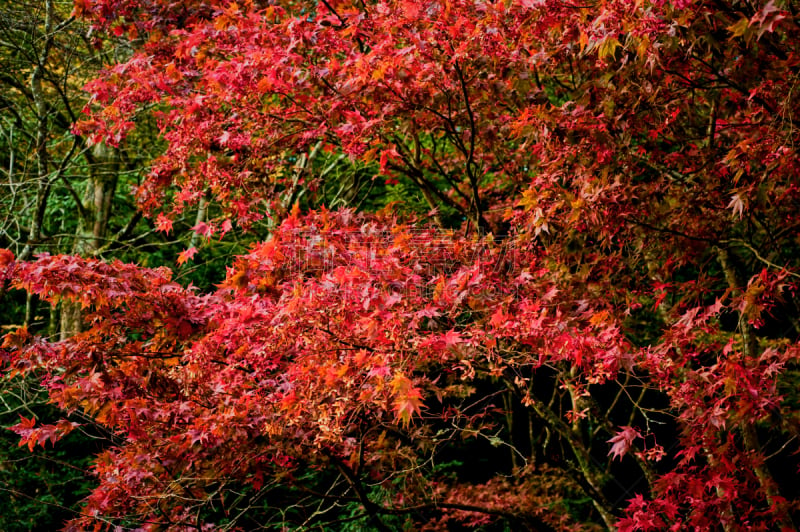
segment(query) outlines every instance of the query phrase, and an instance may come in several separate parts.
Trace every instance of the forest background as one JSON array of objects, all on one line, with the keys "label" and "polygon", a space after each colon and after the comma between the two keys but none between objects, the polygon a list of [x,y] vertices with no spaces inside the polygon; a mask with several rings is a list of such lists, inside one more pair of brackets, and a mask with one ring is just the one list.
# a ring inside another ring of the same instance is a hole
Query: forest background
[{"label": "forest background", "polygon": [[800,273],[797,90],[800,74],[798,5],[790,1],[649,0],[394,1],[40,0],[0,3],[0,249],[0,318],[3,335],[0,451],[0,530],[106,529],[537,530],[794,530],[798,522]]}]

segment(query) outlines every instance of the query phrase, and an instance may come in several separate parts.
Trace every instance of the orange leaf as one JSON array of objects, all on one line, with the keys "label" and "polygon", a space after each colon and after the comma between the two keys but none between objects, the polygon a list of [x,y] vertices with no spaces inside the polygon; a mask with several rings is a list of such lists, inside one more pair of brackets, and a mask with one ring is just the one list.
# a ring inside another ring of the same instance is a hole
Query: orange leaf
[{"label": "orange leaf", "polygon": [[420,390],[414,386],[410,379],[399,373],[396,374],[391,383],[392,390],[395,394],[394,405],[393,403],[396,418],[405,426],[409,424],[413,414],[421,412],[422,403]]},{"label": "orange leaf", "polygon": [[177,260],[177,265],[182,265],[188,261],[192,259],[198,250],[194,247],[191,247],[186,250],[180,253]]}]

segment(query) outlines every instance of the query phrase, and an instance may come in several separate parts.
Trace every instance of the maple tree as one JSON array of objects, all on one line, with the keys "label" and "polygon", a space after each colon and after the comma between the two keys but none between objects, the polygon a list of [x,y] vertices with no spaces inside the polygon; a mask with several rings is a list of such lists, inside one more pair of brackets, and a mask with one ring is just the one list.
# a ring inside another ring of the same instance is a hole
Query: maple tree
[{"label": "maple tree", "polygon": [[[48,0],[5,2],[0,8],[0,182],[0,247],[12,248],[20,259],[29,258],[44,250],[54,253],[99,253],[124,245],[134,247],[126,241],[141,215],[136,213],[133,198],[114,195],[114,190],[125,190],[137,166],[136,157],[148,158],[143,150],[127,149],[148,133],[143,127],[115,152],[122,160],[109,164],[102,145],[89,147],[84,139],[71,133],[71,126],[89,97],[81,88],[118,49],[119,41],[104,38],[102,51],[85,37],[90,25],[71,16],[72,5]],[[85,466],[101,447],[94,440],[76,432],[56,449],[40,449],[33,453],[17,446],[19,437],[4,429],[0,433],[0,513],[0,530],[57,529],[88,493],[92,478]],[[8,292],[0,284],[0,323],[4,335],[12,325],[26,323],[42,334],[69,334],[69,313],[62,307],[44,305],[34,296],[17,291]],[[60,413],[47,404],[47,395],[34,377],[0,380],[0,423],[4,428],[19,421],[18,413],[44,421],[57,420]]]},{"label": "maple tree", "polygon": [[[137,191],[141,207],[164,232],[189,205],[199,206],[195,233],[206,240],[270,217],[270,237],[234,260],[218,289],[205,292],[173,282],[171,271],[77,257],[41,255],[34,262],[0,254],[2,280],[52,302],[75,301],[84,308],[85,331],[55,343],[22,326],[4,337],[7,372],[38,374],[55,404],[68,412],[82,411],[114,433],[114,446],[96,459],[97,486],[72,528],[127,526],[185,528],[342,525],[354,521],[371,528],[508,526],[517,529],[794,529],[797,517],[798,423],[798,182],[798,7],[793,2],[701,0],[673,2],[462,1],[284,2],[80,0],[75,10],[102,30],[130,38],[138,47],[130,60],[109,68],[88,86],[94,98],[77,130],[96,141],[120,143],[146,112],[156,117],[167,147]],[[420,212],[326,210],[329,170],[344,155],[377,183],[370,202],[399,189],[418,194],[425,206]],[[44,425],[25,417],[13,428],[29,447],[54,442],[76,428],[71,420]],[[189,247],[178,261],[189,261],[197,248]]]}]

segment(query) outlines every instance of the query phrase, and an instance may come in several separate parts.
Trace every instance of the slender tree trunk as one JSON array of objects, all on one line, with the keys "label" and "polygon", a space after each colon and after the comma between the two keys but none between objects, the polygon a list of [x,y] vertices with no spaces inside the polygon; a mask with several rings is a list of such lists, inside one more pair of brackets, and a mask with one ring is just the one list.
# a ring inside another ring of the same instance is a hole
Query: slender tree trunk
[{"label": "slender tree trunk", "polygon": [[[195,221],[195,226],[196,226],[206,221],[207,213],[208,199],[210,195],[210,191],[208,191],[199,199],[198,208]],[[190,247],[197,247],[200,243],[200,236],[197,232],[193,232],[190,241]]]},{"label": "slender tree trunk", "polygon": [[[48,125],[48,106],[43,90],[42,83],[45,73],[45,67],[53,41],[54,9],[54,0],[46,0],[45,8],[44,38],[41,49],[31,75],[29,87],[37,117],[36,142],[37,187],[35,208],[32,219],[26,244],[19,256],[19,260],[27,260],[33,253],[34,249],[41,240],[42,229],[51,187],[49,172],[49,156],[47,147]],[[38,298],[29,294],[26,301],[25,324],[30,325],[35,317],[38,302]]]},{"label": "slender tree trunk", "polygon": [[[90,163],[91,173],[84,196],[84,215],[80,221],[73,250],[74,254],[86,257],[94,256],[103,245],[107,236],[113,198],[118,183],[119,167],[119,151],[104,144],[97,144],[92,151]],[[80,305],[73,302],[63,302],[60,323],[60,337],[63,340],[82,331],[82,318]]]},{"label": "slender tree trunk", "polygon": [[[754,328],[743,311],[739,311],[738,328],[743,340],[742,344],[745,357],[745,366],[750,365],[760,355],[760,351]],[[727,283],[734,294],[741,293],[743,284],[731,260],[728,250],[723,248],[717,248],[717,254],[718,260],[723,270]],[[769,504],[774,506],[774,499],[780,496],[774,479],[766,464],[766,463],[754,467],[754,471],[759,482],[767,497]],[[745,446],[749,451],[758,455],[763,455],[756,428],[752,423],[744,422],[740,428]],[[780,523],[782,530],[797,530],[789,516],[784,516]]]}]

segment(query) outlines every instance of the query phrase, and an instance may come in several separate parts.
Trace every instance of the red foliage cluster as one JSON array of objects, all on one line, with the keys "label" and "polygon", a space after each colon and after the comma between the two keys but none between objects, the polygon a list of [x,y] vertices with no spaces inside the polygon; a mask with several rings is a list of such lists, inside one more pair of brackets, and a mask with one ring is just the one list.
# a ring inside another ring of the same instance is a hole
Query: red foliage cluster
[{"label": "red foliage cluster", "polygon": [[[99,26],[144,42],[134,55],[89,85],[95,100],[78,131],[116,143],[135,125],[136,113],[154,106],[167,148],[138,192],[145,210],[164,208],[167,191],[178,190],[166,210],[178,211],[210,191],[227,215],[195,229],[207,237],[268,214],[283,219],[270,238],[236,259],[219,289],[206,295],[173,283],[168,272],[71,257],[42,257],[28,264],[0,254],[0,278],[52,302],[65,298],[82,302],[88,329],[56,344],[20,330],[5,336],[11,371],[39,371],[54,401],[68,412],[80,409],[116,433],[119,443],[96,461],[99,484],[75,528],[126,522],[179,529],[231,520],[236,494],[291,487],[297,499],[359,504],[370,525],[383,530],[391,517],[445,529],[457,522],[470,527],[504,520],[513,527],[539,529],[602,525],[623,530],[792,528],[798,493],[780,468],[798,468],[798,305],[800,197],[797,129],[800,31],[794,3],[724,1],[605,1],[582,5],[564,1],[398,0],[313,2],[97,0],[77,6]],[[385,178],[409,178],[432,204],[456,210],[467,220],[457,233],[383,215],[337,212],[286,213],[279,200],[297,186],[315,190],[313,174],[299,184],[272,171],[316,144],[370,164]],[[466,449],[500,449],[512,461],[479,481],[438,470],[435,463]],[[25,418],[16,428],[28,445],[56,439],[71,427],[38,428]],[[326,494],[309,487],[307,472],[338,474]],[[582,497],[592,501],[579,511],[569,507]],[[170,229],[169,214],[160,214],[159,228]]]}]

